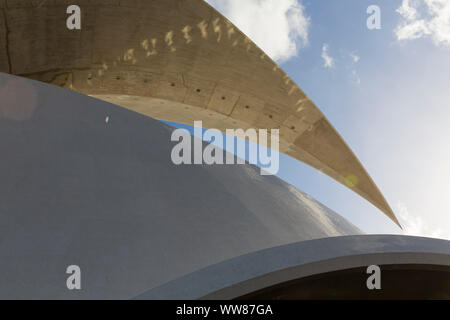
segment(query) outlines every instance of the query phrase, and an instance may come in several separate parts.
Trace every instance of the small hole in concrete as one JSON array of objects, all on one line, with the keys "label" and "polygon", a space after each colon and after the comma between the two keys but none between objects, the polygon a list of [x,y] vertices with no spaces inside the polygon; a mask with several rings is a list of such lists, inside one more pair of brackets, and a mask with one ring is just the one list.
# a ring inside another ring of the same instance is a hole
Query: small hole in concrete
[{"label": "small hole in concrete", "polygon": [[291,129],[294,130],[295,130],[295,126],[292,126]]},{"label": "small hole in concrete", "polygon": [[269,115],[269,118],[272,119],[274,117],[271,115]]},{"label": "small hole in concrete", "polygon": [[224,96],[222,96],[222,100],[226,100],[226,97]]},{"label": "small hole in concrete", "polygon": [[175,83],[171,83],[171,86],[174,87],[175,87]]},{"label": "small hole in concrete", "polygon": [[118,76],[117,75],[116,80],[120,80],[121,78],[122,77]]},{"label": "small hole in concrete", "polygon": [[201,89],[196,89],[196,92],[200,93],[201,91]]},{"label": "small hole in concrete", "polygon": [[245,108],[248,109],[251,107],[248,105],[246,105]]}]

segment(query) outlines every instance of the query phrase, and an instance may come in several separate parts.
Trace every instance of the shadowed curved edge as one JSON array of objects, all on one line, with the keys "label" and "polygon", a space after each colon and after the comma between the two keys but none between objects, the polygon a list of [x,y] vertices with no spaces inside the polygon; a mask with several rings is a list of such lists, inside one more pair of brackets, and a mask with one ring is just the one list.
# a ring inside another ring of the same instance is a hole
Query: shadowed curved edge
[{"label": "shadowed curved edge", "polygon": [[233,299],[281,283],[313,275],[359,267],[366,267],[373,264],[379,265],[388,264],[424,264],[450,266],[450,241],[430,238],[390,235],[358,235],[327,238],[296,243],[264,250],[241,256],[200,270],[139,295],[136,299]]}]

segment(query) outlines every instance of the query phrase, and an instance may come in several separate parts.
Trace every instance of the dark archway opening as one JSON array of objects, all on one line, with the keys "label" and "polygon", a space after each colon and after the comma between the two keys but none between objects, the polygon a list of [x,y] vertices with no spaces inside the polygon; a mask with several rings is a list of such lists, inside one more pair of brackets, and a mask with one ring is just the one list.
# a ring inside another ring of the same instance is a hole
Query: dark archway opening
[{"label": "dark archway opening", "polygon": [[289,300],[320,299],[422,299],[450,299],[450,266],[424,265],[382,265],[381,270],[381,290],[368,290],[366,282],[370,275],[366,273],[366,268],[356,268],[320,274],[286,282],[254,292],[238,298],[236,300]]}]

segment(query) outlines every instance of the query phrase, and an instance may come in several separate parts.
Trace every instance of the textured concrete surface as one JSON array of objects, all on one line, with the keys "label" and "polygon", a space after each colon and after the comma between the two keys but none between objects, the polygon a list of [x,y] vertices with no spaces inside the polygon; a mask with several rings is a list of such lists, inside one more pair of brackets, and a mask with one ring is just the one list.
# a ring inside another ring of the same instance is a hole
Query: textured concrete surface
[{"label": "textured concrete surface", "polygon": [[[260,176],[259,168],[249,165],[188,165],[174,166],[170,158],[173,144],[170,139],[173,128],[153,119],[111,104],[77,93],[39,82],[0,73],[0,298],[51,298],[55,299],[90,298],[123,299],[132,298],[157,286],[210,265],[258,250],[300,241],[326,237],[361,233],[358,229],[341,217],[303,193],[274,176]],[[75,264],[82,269],[82,291],[69,291],[66,287],[66,267]]]},{"label": "textured concrete surface", "polygon": [[[357,235],[321,239],[301,242],[255,252],[213,265],[180,278],[140,295],[136,299],[234,299],[256,291],[293,280],[324,273],[374,265],[426,265],[441,266],[450,273],[450,241],[437,239],[404,236],[382,235]],[[405,279],[405,288],[411,285],[415,279]],[[445,294],[450,297],[450,286]]]},{"label": "textured concrete surface", "polygon": [[190,124],[195,120],[203,120],[205,127],[223,130],[227,128],[279,128],[281,137],[280,146],[281,151],[320,170],[353,190],[372,203],[398,224],[396,217],[380,192],[361,164],[340,136],[310,99],[284,72],[231,23],[202,0],[76,0],[82,11],[82,30],[73,31],[66,28],[66,7],[74,3],[64,0],[0,0],[0,71],[28,77],[67,88],[105,100],[156,118]]}]

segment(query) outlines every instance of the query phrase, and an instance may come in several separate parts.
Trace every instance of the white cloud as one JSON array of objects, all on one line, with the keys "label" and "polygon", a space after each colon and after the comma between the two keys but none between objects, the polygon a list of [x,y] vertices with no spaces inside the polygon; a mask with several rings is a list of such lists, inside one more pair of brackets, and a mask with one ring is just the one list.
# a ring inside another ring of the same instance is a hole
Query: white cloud
[{"label": "white cloud", "polygon": [[350,53],[350,56],[354,63],[355,63],[359,62],[360,58],[359,56],[354,53]]},{"label": "white cloud", "polygon": [[269,56],[278,62],[283,62],[297,55],[299,49],[308,44],[308,34],[310,23],[310,18],[306,15],[304,5],[298,0],[206,0],[223,14],[241,30],[265,52]]},{"label": "white cloud", "polygon": [[[361,81],[360,77],[356,69],[353,69],[351,72],[352,81],[356,84],[358,85],[362,82]],[[356,53],[352,52],[349,55],[352,61],[352,67],[354,67],[360,60],[360,58]]]},{"label": "white cloud", "polygon": [[321,55],[324,60],[324,67],[327,68],[332,68],[334,65],[334,59],[329,55],[328,50],[329,49],[328,44],[323,44],[322,49],[322,53]]},{"label": "white cloud", "polygon": [[397,205],[397,213],[403,228],[403,233],[406,235],[420,236],[436,238],[443,238],[443,232],[438,228],[432,228],[428,225],[426,223],[421,217],[411,214],[405,204],[400,201]]},{"label": "white cloud", "polygon": [[359,85],[361,82],[361,80],[356,70],[352,70],[352,74],[353,80],[355,83]]},{"label": "white cloud", "polygon": [[411,40],[429,36],[436,45],[450,47],[450,0],[403,0],[401,5],[396,11],[404,18],[398,27],[394,30],[398,40]]},{"label": "white cloud", "polygon": [[397,12],[401,15],[406,19],[410,21],[416,19],[417,19],[418,13],[416,8],[412,6],[411,5],[410,0],[405,0],[401,3],[403,4],[397,9]]}]

